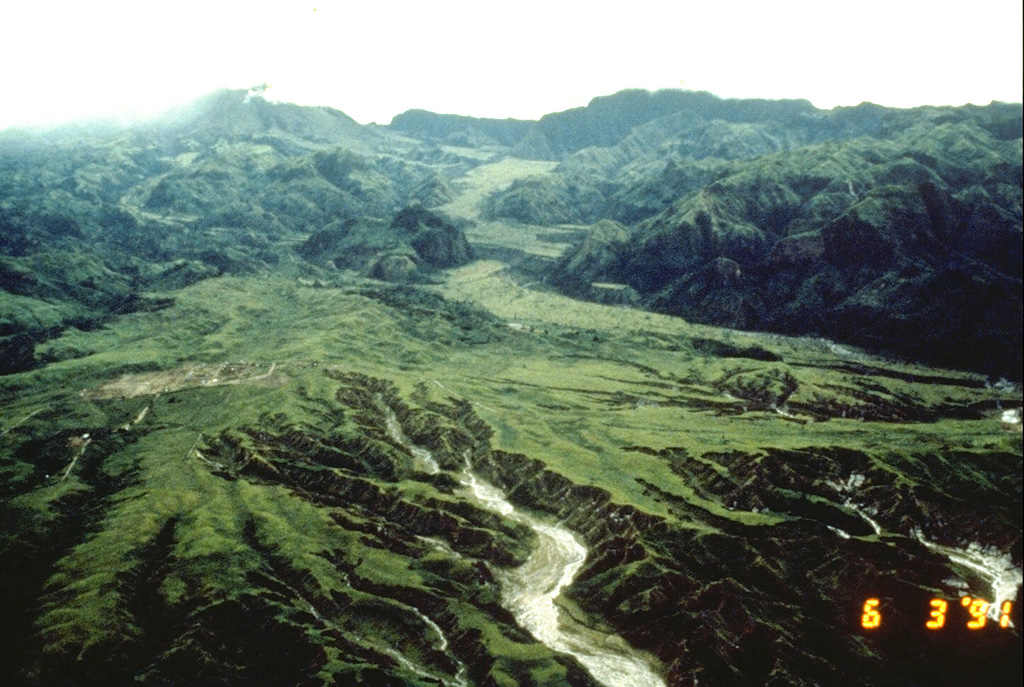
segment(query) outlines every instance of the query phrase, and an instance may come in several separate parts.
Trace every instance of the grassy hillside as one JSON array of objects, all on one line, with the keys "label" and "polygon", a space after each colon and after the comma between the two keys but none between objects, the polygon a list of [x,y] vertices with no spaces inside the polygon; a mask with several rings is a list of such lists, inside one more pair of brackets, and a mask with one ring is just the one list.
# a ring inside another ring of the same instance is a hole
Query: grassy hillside
[{"label": "grassy hillside", "polygon": [[[79,356],[3,380],[4,557],[5,659],[9,677],[32,684],[94,684],[138,678],[157,685],[189,678],[207,684],[332,684],[425,684],[468,665],[473,684],[590,684],[578,666],[523,635],[498,604],[491,570],[523,560],[530,534],[471,504],[450,475],[468,449],[476,467],[523,505],[565,520],[592,548],[585,568],[566,603],[590,622],[611,625],[628,640],[660,657],[674,685],[689,675],[711,684],[759,684],[771,673],[795,683],[906,684],[896,677],[973,670],[997,671],[1020,656],[1018,631],[990,632],[975,642],[975,658],[946,656],[920,632],[900,639],[865,638],[855,620],[868,589],[908,608],[931,593],[955,593],[958,575],[972,586],[977,581],[916,542],[914,531],[954,547],[977,541],[1007,552],[1020,564],[1020,435],[1001,430],[998,404],[1020,403],[1019,391],[988,390],[977,376],[886,363],[854,351],[840,360],[820,341],[742,337],[657,316],[509,288],[494,267],[479,263],[452,273],[439,295],[366,281],[343,281],[316,289],[282,278],[217,278],[180,290],[171,308],[132,315],[94,332],[68,332],[47,345]],[[386,408],[395,409],[412,440],[433,450],[444,470],[434,477],[414,471],[412,457],[383,430]],[[875,535],[848,502],[872,509],[884,531]],[[441,627],[450,644],[445,652],[421,613]],[[864,477],[856,492],[842,491],[855,473]],[[989,504],[984,522],[974,515],[977,502]]]}]

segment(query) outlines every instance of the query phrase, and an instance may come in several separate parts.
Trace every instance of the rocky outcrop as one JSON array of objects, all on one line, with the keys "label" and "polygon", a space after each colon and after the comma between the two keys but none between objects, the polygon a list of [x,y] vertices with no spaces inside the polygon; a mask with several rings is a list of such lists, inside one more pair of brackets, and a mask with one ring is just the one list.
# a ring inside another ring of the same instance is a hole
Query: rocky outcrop
[{"label": "rocky outcrop", "polygon": [[421,262],[435,268],[446,268],[455,267],[469,262],[473,258],[473,253],[463,232],[438,214],[431,212],[420,206],[410,206],[400,211],[394,218],[391,224],[392,229],[401,232],[415,251]]},{"label": "rocky outcrop", "polygon": [[367,270],[368,277],[390,282],[403,283],[412,281],[417,273],[417,266],[410,256],[401,254],[384,254],[371,260]]},{"label": "rocky outcrop", "polygon": [[583,295],[589,287],[603,275],[616,273],[623,249],[623,244],[629,239],[629,232],[624,226],[611,220],[602,220],[587,229],[581,241],[567,251],[560,259],[554,271],[555,283],[573,293]]},{"label": "rocky outcrop", "polygon": [[416,281],[423,270],[440,269],[459,266],[472,259],[473,253],[463,232],[441,216],[418,205],[402,209],[390,222],[367,217],[345,221],[335,220],[310,236],[297,250],[304,259],[317,265],[330,268],[345,268],[363,271],[372,278],[399,283]]}]

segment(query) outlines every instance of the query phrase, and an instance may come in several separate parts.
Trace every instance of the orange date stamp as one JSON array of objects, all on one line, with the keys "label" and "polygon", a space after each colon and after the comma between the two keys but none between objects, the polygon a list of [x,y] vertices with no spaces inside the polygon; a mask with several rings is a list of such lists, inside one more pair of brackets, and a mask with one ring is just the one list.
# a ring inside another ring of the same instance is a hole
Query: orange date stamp
[{"label": "orange date stamp", "polygon": [[[1010,618],[1013,606],[1012,601],[1004,601],[994,613],[991,603],[983,599],[964,596],[960,600],[960,605],[966,610],[968,617],[965,627],[970,630],[979,630],[985,627],[990,618],[997,621],[1000,628],[1009,628],[1012,624]],[[934,598],[929,601],[929,612],[924,621],[924,627],[929,630],[940,630],[947,626],[947,617],[949,613],[949,602],[943,599]],[[861,627],[868,630],[876,629],[882,626],[883,616],[880,598],[867,598],[862,606]]]}]

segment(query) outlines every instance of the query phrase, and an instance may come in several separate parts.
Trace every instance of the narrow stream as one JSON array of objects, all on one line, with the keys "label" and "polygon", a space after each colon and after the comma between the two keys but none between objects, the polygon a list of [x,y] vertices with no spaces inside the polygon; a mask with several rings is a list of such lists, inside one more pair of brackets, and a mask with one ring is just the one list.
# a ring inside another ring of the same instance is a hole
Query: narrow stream
[{"label": "narrow stream", "polygon": [[394,411],[389,406],[386,410],[386,426],[389,437],[409,450],[413,456],[416,468],[429,474],[438,474],[440,470],[439,466],[429,451],[413,444],[405,435]]},{"label": "narrow stream", "polygon": [[965,549],[950,547],[932,542],[924,538],[918,529],[914,533],[919,541],[928,548],[947,557],[950,561],[972,571],[984,582],[988,589],[984,599],[989,602],[988,618],[999,621],[1001,615],[1002,602],[1009,601],[1016,603],[1019,591],[1024,581],[1024,574],[1019,568],[1015,567],[1009,554],[993,550],[986,550],[976,543],[971,544]]},{"label": "narrow stream", "polygon": [[[586,560],[587,550],[570,530],[556,524],[548,524],[529,514],[516,510],[501,491],[472,473],[467,450],[465,469],[456,475],[472,499],[485,509],[529,526],[537,534],[538,546],[523,565],[513,570],[498,570],[496,575],[501,585],[502,604],[511,612],[521,626],[554,651],[571,655],[599,682],[608,687],[666,687],[665,681],[621,638],[585,627],[560,610],[554,601],[571,582]],[[418,469],[435,475],[440,469],[430,452],[414,445],[407,439],[393,410],[386,407],[387,430],[389,437],[411,452]],[[426,618],[429,626],[436,631],[446,647],[448,642],[438,626]]]},{"label": "narrow stream", "polygon": [[[944,556],[951,562],[961,567],[971,570],[983,583],[986,588],[982,598],[990,603],[988,617],[993,620],[1000,620],[1003,601],[1009,601],[1016,603],[1019,591],[1024,583],[1024,571],[1014,565],[1010,555],[994,549],[987,549],[976,543],[970,544],[966,549],[947,546],[926,539],[920,529],[914,528],[910,534],[929,549]],[[882,534],[882,527],[860,506],[848,497],[843,505],[854,511],[870,524],[876,535]],[[846,484],[828,483],[839,492],[851,491],[862,484],[864,477],[856,474],[851,476]],[[829,527],[843,539],[850,539],[850,534],[836,528]]]}]

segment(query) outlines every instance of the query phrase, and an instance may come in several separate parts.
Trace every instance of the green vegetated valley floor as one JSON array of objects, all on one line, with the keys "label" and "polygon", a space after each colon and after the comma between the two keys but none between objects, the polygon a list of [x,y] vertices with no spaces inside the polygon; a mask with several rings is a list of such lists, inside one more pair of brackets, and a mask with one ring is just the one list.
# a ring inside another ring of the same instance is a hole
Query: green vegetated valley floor
[{"label": "green vegetated valley floor", "polygon": [[[470,684],[594,684],[575,662],[553,653],[521,631],[500,604],[493,569],[522,562],[531,544],[530,531],[472,505],[453,476],[467,452],[474,467],[523,506],[563,521],[584,539],[591,552],[565,603],[588,622],[611,628],[655,657],[672,685],[699,675],[734,684],[902,684],[905,675],[982,674],[1020,659],[1018,629],[937,638],[911,631],[932,595],[956,595],[960,579],[983,595],[976,578],[918,542],[913,531],[951,547],[977,542],[1020,560],[1020,436],[1001,429],[999,404],[1020,403],[1016,393],[987,388],[977,376],[889,363],[852,351],[836,356],[824,342],[753,336],[686,325],[676,319],[510,288],[499,263],[478,262],[449,274],[444,285],[427,292],[357,280],[314,289],[285,278],[218,278],[181,290],[172,308],[127,316],[98,331],[66,334],[52,344],[90,350],[90,355],[4,379],[3,450],[4,496],[3,665],[36,684],[439,684],[466,666]],[[409,438],[433,451],[444,470],[424,475],[385,429],[387,407],[395,410]],[[861,605],[872,595],[895,607],[883,633],[868,636],[860,628]],[[883,530],[877,534],[849,503],[871,510]],[[480,297],[474,305],[457,299],[470,289]]]},{"label": "green vegetated valley floor", "polygon": [[[480,217],[486,198],[529,174],[550,174],[550,162],[483,156],[450,176],[437,206],[464,222],[475,256],[447,269],[449,226],[412,212],[391,222],[333,225],[314,235],[285,231],[233,245],[229,229],[189,224],[181,242],[220,241],[214,258],[198,252],[133,273],[142,294],[127,310],[95,318],[85,295],[53,318],[66,323],[22,351],[27,364],[0,377],[0,679],[4,685],[298,685],[595,686],[600,684],[570,655],[553,651],[521,628],[502,602],[502,573],[528,560],[538,537],[523,522],[484,508],[467,492],[465,469],[503,490],[515,507],[573,531],[589,551],[585,563],[558,601],[562,613],[596,632],[619,635],[671,686],[1015,684],[1021,668],[1020,607],[974,631],[960,597],[992,599],[994,578],[1017,597],[1022,561],[1021,432],[1002,415],[1022,404],[1020,386],[968,372],[913,365],[819,338],[795,338],[716,328],[634,308],[573,300],[545,286],[543,272],[584,229]],[[408,230],[414,238],[373,263],[410,283],[387,283],[325,256],[338,246],[361,251],[372,237]],[[364,196],[385,183],[347,158],[313,155],[274,175],[315,189],[311,171],[353,164]],[[30,257],[4,264],[22,291],[76,278]],[[214,183],[177,157],[161,183]],[[950,602],[946,627],[926,631],[934,597]],[[39,318],[49,297],[4,294]],[[882,622],[874,631],[861,627],[867,599],[878,599]],[[451,146],[434,152],[455,168],[473,156]],[[151,222],[183,222],[183,209],[155,208]],[[439,470],[424,470],[421,449],[429,451]],[[438,269],[409,278],[430,257]],[[301,245],[309,265],[288,253]],[[145,212],[125,195],[136,219]]]}]

